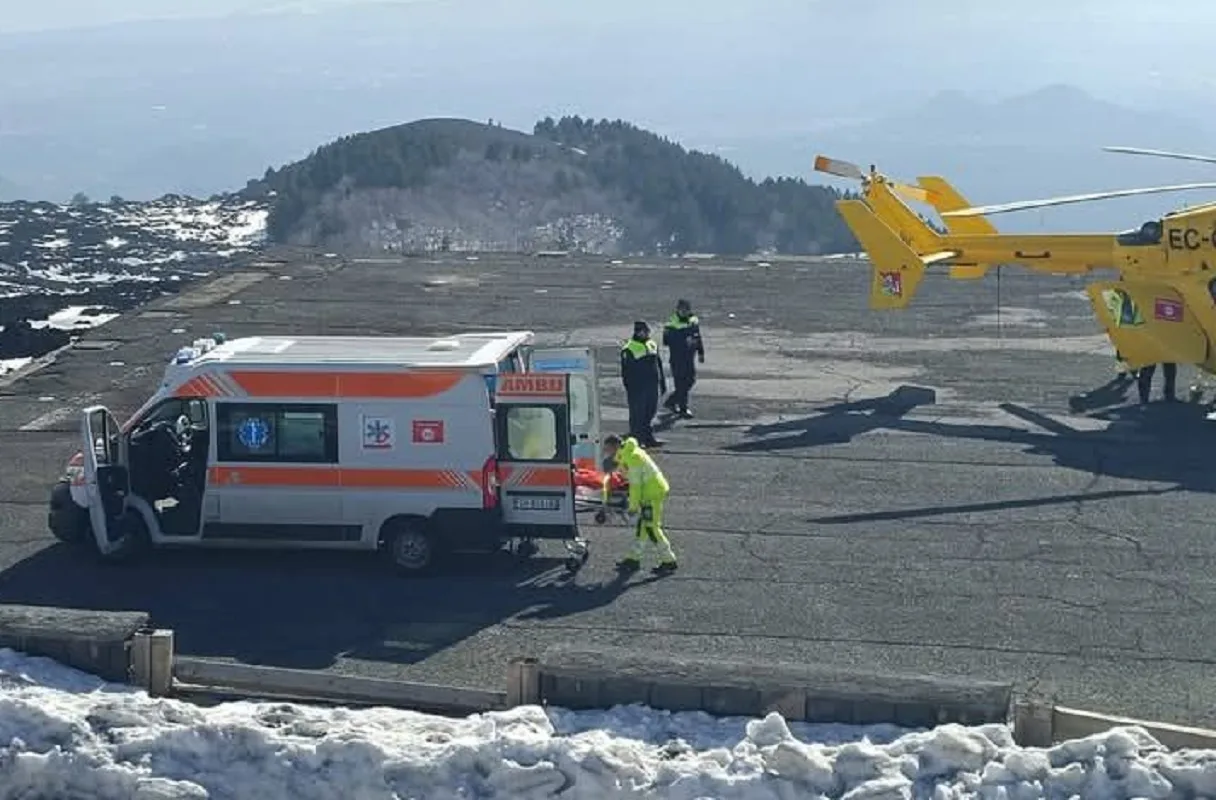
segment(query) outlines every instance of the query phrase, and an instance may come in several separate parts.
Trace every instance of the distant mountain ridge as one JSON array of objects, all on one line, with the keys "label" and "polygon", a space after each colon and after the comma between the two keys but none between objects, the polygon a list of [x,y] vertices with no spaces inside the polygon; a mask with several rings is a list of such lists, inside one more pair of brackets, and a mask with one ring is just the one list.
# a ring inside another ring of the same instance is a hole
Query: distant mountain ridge
[{"label": "distant mountain ridge", "polygon": [[542,120],[528,133],[462,119],[427,119],[341,138],[317,149],[309,156],[250,182],[243,195],[271,199],[270,234],[277,242],[321,246],[352,252],[461,250],[494,251],[573,250],[591,252],[833,253],[857,251],[856,242],[833,207],[841,193],[797,179],[753,181],[720,157],[694,151],[625,122],[568,117]]},{"label": "distant mountain ridge", "polygon": [[[821,153],[866,165],[875,164],[884,173],[906,180],[929,174],[946,176],[973,204],[984,204],[1105,190],[1215,180],[1216,166],[1105,153],[1102,146],[1127,145],[1216,155],[1216,132],[1184,116],[1140,111],[1094,97],[1075,87],[1054,85],[996,101],[954,91],[939,92],[924,103],[864,122],[838,126],[810,134],[722,143],[733,158],[753,174],[780,174],[780,165],[800,162],[809,166],[814,154]],[[1001,229],[1029,231],[1128,229],[1170,210],[1212,198],[1216,193],[1193,192],[1127,198],[998,217]],[[829,181],[845,189],[850,182]]]}]

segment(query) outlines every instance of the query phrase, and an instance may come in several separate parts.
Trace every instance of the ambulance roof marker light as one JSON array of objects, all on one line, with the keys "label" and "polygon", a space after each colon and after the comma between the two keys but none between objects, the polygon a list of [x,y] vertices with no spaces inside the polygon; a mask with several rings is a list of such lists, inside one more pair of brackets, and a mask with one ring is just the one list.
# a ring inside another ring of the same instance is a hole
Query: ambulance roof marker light
[{"label": "ambulance roof marker light", "polygon": [[172,363],[175,365],[188,364],[198,357],[198,352],[194,347],[184,346],[177,351]]}]

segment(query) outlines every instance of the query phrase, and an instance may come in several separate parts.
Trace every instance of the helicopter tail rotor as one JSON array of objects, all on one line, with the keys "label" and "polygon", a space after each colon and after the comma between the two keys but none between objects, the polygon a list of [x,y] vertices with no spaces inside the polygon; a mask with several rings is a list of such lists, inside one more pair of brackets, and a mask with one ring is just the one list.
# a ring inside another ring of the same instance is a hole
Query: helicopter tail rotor
[{"label": "helicopter tail rotor", "polygon": [[926,189],[880,176],[871,167],[871,173],[867,174],[856,164],[846,161],[819,155],[815,159],[813,167],[815,171],[833,175],[837,177],[856,180],[864,182],[874,177],[880,177],[898,194],[907,199],[931,205],[932,194]]}]

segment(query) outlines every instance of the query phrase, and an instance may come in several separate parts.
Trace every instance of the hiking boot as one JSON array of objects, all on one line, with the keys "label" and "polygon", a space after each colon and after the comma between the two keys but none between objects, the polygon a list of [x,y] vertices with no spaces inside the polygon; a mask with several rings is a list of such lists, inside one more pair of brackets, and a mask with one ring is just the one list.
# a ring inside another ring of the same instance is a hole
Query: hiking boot
[{"label": "hiking boot", "polygon": [[651,569],[652,573],[656,575],[666,575],[674,573],[678,569],[678,564],[675,562],[664,562]]},{"label": "hiking boot", "polygon": [[640,569],[641,565],[639,560],[631,558],[626,558],[616,562],[615,567],[622,572],[634,572]]}]

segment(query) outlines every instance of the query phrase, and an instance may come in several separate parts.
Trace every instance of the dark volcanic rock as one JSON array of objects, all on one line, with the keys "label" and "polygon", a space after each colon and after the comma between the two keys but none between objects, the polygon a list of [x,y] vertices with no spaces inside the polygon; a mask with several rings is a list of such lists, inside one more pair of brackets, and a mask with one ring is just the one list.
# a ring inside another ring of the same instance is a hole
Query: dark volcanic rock
[{"label": "dark volcanic rock", "polygon": [[37,357],[63,346],[69,342],[71,337],[69,333],[52,327],[35,328],[27,321],[23,320],[6,326],[0,333],[0,357],[11,358]]},{"label": "dark volcanic rock", "polygon": [[176,293],[184,286],[230,263],[233,257],[258,248],[264,239],[266,204],[228,196],[205,201],[170,195],[154,201],[63,206],[44,202],[0,203],[0,360],[42,355],[68,342],[71,333],[43,325],[30,326],[69,306],[103,306],[109,313],[122,312],[163,295]]}]

